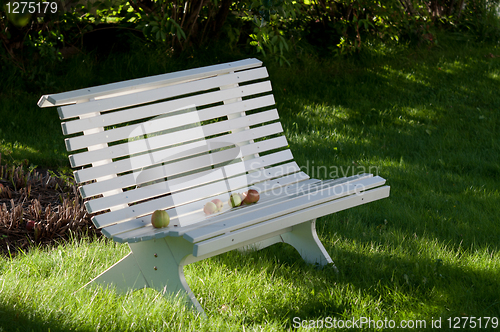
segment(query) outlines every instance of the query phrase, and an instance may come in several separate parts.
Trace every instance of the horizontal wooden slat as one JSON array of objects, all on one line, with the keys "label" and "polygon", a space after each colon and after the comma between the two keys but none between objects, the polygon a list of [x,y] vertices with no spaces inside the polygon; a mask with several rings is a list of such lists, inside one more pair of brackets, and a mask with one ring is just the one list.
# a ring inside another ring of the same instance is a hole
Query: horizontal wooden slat
[{"label": "horizontal wooden slat", "polygon": [[[251,186],[252,189],[256,189],[260,194],[260,201],[251,209],[262,209],[272,205],[276,205],[300,194],[304,195],[310,192],[315,192],[325,188],[340,185],[354,181],[354,177],[323,181],[315,179],[310,179],[304,172],[299,172],[291,175],[275,179]],[[235,208],[231,209],[213,218],[210,218],[203,222],[195,223],[191,225],[177,228],[171,229],[168,236],[182,236],[199,228],[217,226],[226,221],[239,216],[243,213],[250,212],[246,207]],[[355,177],[360,179],[372,177],[371,173],[363,176]],[[129,237],[126,242],[134,240]]]},{"label": "horizontal wooden slat", "polygon": [[[113,240],[121,243],[126,242],[136,242],[145,241],[153,239],[159,239],[166,236],[180,236],[194,229],[215,223],[222,219],[226,219],[230,216],[235,216],[241,213],[241,209],[245,209],[249,207],[245,207],[233,209],[229,209],[225,203],[223,212],[213,216],[206,216],[200,211],[199,213],[190,215],[189,221],[183,218],[187,222],[187,226],[177,227],[169,227],[162,229],[153,229],[150,225],[150,215],[126,222],[121,224],[133,223],[136,225],[142,225],[134,230],[113,235]],[[294,187],[303,185],[306,186],[320,182],[320,180],[310,179],[304,172],[299,172],[281,178],[285,187]],[[261,192],[261,199],[259,202],[259,206],[269,201],[280,199],[286,194],[278,195],[274,195],[266,196],[265,192]],[[102,229],[103,234],[107,234],[107,230],[118,226],[120,224],[107,227]],[[178,224],[177,217],[174,212],[175,217],[171,219]],[[276,183],[275,179],[268,182]]]},{"label": "horizontal wooden slat", "polygon": [[[95,216],[93,220],[96,227],[105,227],[112,224],[127,221],[152,212],[156,209],[160,208],[165,209],[173,204],[172,195],[135,205],[118,210]],[[245,169],[240,166],[236,168],[234,165],[229,165],[225,168],[226,174],[240,174]],[[273,154],[275,158],[280,157],[285,152],[290,150],[286,150]],[[255,167],[260,164],[257,161],[255,164],[250,165]],[[273,160],[271,157],[269,160]]]},{"label": "horizontal wooden slat", "polygon": [[[87,198],[115,190],[115,189],[126,188],[137,184],[137,177],[133,174],[128,174],[119,177],[99,182],[93,183],[80,187],[80,192],[83,198]],[[284,151],[280,151],[263,157],[253,159],[248,162],[257,164],[262,163],[274,163],[274,164],[286,161],[294,158],[289,150]],[[170,168],[166,166],[150,170],[145,170],[141,175],[149,180],[150,179],[157,179],[167,177],[163,175],[170,173]],[[222,154],[222,150],[219,155],[215,156],[214,162],[227,162],[233,159],[234,155]],[[181,173],[182,173],[198,169],[195,163],[187,166],[185,162],[186,168]],[[225,166],[226,172],[237,171],[238,166],[229,165]],[[196,159],[192,158],[192,162],[196,162]],[[177,170],[179,164],[174,165]],[[173,175],[181,174],[180,173],[170,174]],[[250,165],[245,164],[245,168]],[[222,158],[226,156],[226,160]]]},{"label": "horizontal wooden slat", "polygon": [[[112,196],[99,198],[88,201],[85,204],[89,213],[94,213],[105,210],[111,207],[143,200],[173,192],[184,191],[184,194],[178,194],[177,199],[186,194],[194,200],[212,196],[219,193],[211,189],[206,194],[198,188],[210,188],[208,186],[218,181],[224,181],[227,188],[237,188],[256,183],[278,176],[283,176],[299,171],[294,162],[286,164],[285,172],[276,176],[277,171],[284,169],[279,166],[250,174],[245,174],[248,170],[244,167],[244,163],[240,162],[242,173],[231,179],[227,179],[226,173],[215,170],[205,172],[197,177],[193,176],[183,177],[183,181],[168,182],[160,182],[145,187],[141,187],[134,190],[120,193]],[[240,182],[244,183],[240,186],[235,185]],[[229,191],[226,188],[225,192]]]},{"label": "horizontal wooden slat", "polygon": [[[149,201],[126,208],[119,210],[110,212],[96,216],[95,216],[93,220],[96,227],[105,227],[113,224],[122,222],[134,219],[152,212],[157,209],[166,209],[173,206],[174,202],[171,195],[164,197]],[[177,216],[177,212],[174,210],[170,213],[172,218],[175,218]],[[240,174],[241,170],[241,166],[239,170],[234,173]],[[230,170],[229,170],[230,173],[235,172]]]},{"label": "horizontal wooden slat", "polygon": [[[261,121],[262,119],[267,118],[271,121],[275,120],[276,110],[271,110],[258,114],[263,116],[253,115],[221,121],[200,127],[196,127],[176,132],[150,137],[146,139],[132,141],[97,150],[88,151],[69,156],[71,167],[77,167],[107,159],[138,155],[144,155],[144,152],[166,148],[175,149],[171,146],[180,146],[174,150],[164,150],[147,155],[157,161],[167,157],[174,157],[181,158],[177,154],[182,152],[182,156],[187,156],[191,147],[203,146],[199,141],[206,137],[229,132],[233,132],[237,129],[251,126]],[[282,132],[281,124],[275,123],[263,126],[260,131],[245,130],[242,134],[237,137],[240,141],[229,141],[232,137],[228,136],[226,141],[222,138],[215,141],[219,142],[228,142],[237,143],[255,139],[257,134],[262,136],[271,135]],[[129,163],[123,160],[122,165],[116,162],[109,166],[98,168],[97,166],[94,171],[88,170],[82,170],[76,174],[76,180],[81,183],[87,179],[91,179],[94,174],[111,172],[113,174],[128,170]],[[140,156],[130,160],[131,167],[143,167],[138,160],[144,157]],[[191,155],[202,151],[192,151]],[[185,147],[178,144],[184,143]],[[126,169],[120,168],[123,165]]]},{"label": "horizontal wooden slat", "polygon": [[[292,174],[257,183],[248,187],[248,189],[254,189],[258,191],[260,195],[259,204],[260,207],[269,204],[273,201],[283,200],[284,198],[292,193],[296,193],[301,188],[307,188],[310,186],[316,186],[322,182],[316,179],[310,179],[308,175],[303,172],[297,172]],[[204,227],[209,224],[215,224],[219,221],[228,219],[241,213],[240,209],[245,209],[247,206],[241,206],[237,208],[231,208],[226,203],[222,212],[217,215],[206,217],[201,209],[194,213],[187,215],[181,216],[183,223],[183,227],[179,227],[172,230],[171,236],[180,236],[184,234],[200,227]],[[227,196],[226,201],[229,200],[229,196]],[[236,191],[241,193],[241,190]]]},{"label": "horizontal wooden slat", "polygon": [[141,130],[141,134],[146,135],[162,130],[170,129],[179,126],[192,124],[198,122],[226,116],[230,114],[235,114],[260,108],[274,105],[275,101],[272,95],[265,96],[249,99],[241,102],[216,106],[199,110],[196,115],[190,113],[184,114],[180,114],[168,117],[163,117],[142,123],[111,129],[97,133],[69,138],[65,139],[67,151],[72,151],[99,144],[112,142],[130,138],[132,133]]},{"label": "horizontal wooden slat", "polygon": [[[183,143],[202,139],[214,135],[234,131],[235,129],[244,128],[258,124],[278,119],[277,110],[268,111],[237,118],[215,122],[207,125],[194,127],[164,134],[156,136],[152,136],[145,139],[132,140],[125,143],[115,145],[96,150],[87,151],[68,156],[72,167],[76,167],[94,163],[101,160],[112,159],[133,155]],[[246,134],[251,138],[252,133],[247,130]]]},{"label": "horizontal wooden slat", "polygon": [[[243,97],[271,91],[271,86],[269,81],[256,83],[234,88],[216,91],[173,100],[160,103],[152,104],[104,114],[97,116],[62,123],[63,134],[67,135],[85,131],[90,129],[106,127],[165,114],[172,112],[211,104],[234,98]],[[90,107],[90,103],[85,104]]]},{"label": "horizontal wooden slat", "polygon": [[[165,209],[174,207],[174,202],[177,207],[176,199],[170,195],[163,198],[160,198],[128,207],[96,216],[93,220],[96,227],[105,227],[111,224],[130,220],[152,212],[156,209]],[[242,174],[246,170],[240,166],[237,171],[235,170],[228,170],[226,173]],[[200,182],[204,181],[208,183],[208,179],[201,179]],[[171,188],[166,188],[167,192]],[[175,211],[176,214],[179,211]]]},{"label": "horizontal wooden slat", "polygon": [[[179,146],[170,147],[170,148],[152,152],[107,164],[84,169],[75,172],[75,179],[80,183],[99,178],[109,175],[123,173],[133,170],[137,171],[139,169],[159,164],[167,160],[172,161],[202,153],[210,150],[214,150],[226,147],[231,147],[239,142],[243,142],[250,137],[255,140],[270,135],[282,133],[282,128],[280,123],[273,123],[268,125],[250,129],[245,132],[238,132],[209,139],[197,141]],[[207,165],[199,165],[200,168]],[[148,179],[149,180],[156,180],[156,178]]]},{"label": "horizontal wooden slat", "polygon": [[38,102],[38,107],[49,107],[75,103],[114,94],[134,92],[158,88],[163,86],[181,83],[187,81],[223,74],[231,71],[235,71],[258,67],[262,65],[262,62],[256,59],[246,59],[244,60],[192,69],[170,73],[114,83],[88,88],[80,89],[62,93],[47,95],[43,95]]},{"label": "horizontal wooden slat", "polygon": [[[158,183],[115,194],[115,195],[98,198],[86,202],[87,210],[89,213],[93,213],[108,209],[112,207],[143,200],[162,195],[172,192],[187,188],[187,186],[191,181],[196,183],[192,185],[198,185],[203,184],[202,179],[210,181],[222,180],[227,178],[226,172],[218,172],[217,170],[213,170],[209,175],[203,175],[190,181],[184,180],[179,187],[178,185],[163,181]],[[287,142],[285,137],[281,136],[270,140],[264,141],[260,148],[264,151],[286,146]],[[242,163],[241,170],[245,172],[247,171]]]},{"label": "horizontal wooden slat", "polygon": [[[295,162],[292,162],[287,164],[268,168],[261,172],[257,172],[258,176],[243,174],[236,178],[243,178],[247,186],[251,186],[259,182],[269,180],[275,177],[284,177],[299,171],[299,168]],[[204,205],[205,201],[211,200],[217,198],[224,201],[228,199],[227,190],[224,192],[216,192],[212,190],[213,183],[207,185],[193,188],[188,184],[186,184],[186,188],[180,185],[179,190],[186,189],[190,189],[183,191],[183,195],[186,199],[185,202],[194,201],[201,201],[200,204]],[[142,221],[134,219],[127,222],[124,222],[106,227],[102,229],[106,236],[111,237],[127,231],[131,231],[135,229],[149,225],[149,221],[145,226]],[[201,197],[200,193],[196,190],[200,190],[204,187],[209,190],[210,197]],[[306,173],[294,174],[295,178],[307,179]],[[182,196],[178,196],[175,198],[177,205],[182,201]],[[247,189],[242,188],[238,191],[243,191]],[[145,218],[149,220],[150,216]],[[226,204],[225,209],[228,208]]]},{"label": "horizontal wooden slat", "polygon": [[[189,156],[189,152],[192,147],[200,146],[200,141],[207,137],[234,131],[235,129],[244,128],[265,122],[270,122],[278,119],[277,110],[270,110],[263,112],[243,117],[220,121],[206,125],[146,138],[115,145],[98,150],[87,151],[76,154],[69,157],[72,166],[80,166],[107,159],[138,155],[149,151],[167,148],[158,152],[153,152],[147,156],[156,161],[161,161],[166,158],[181,157],[180,153],[183,152],[182,156]],[[103,167],[96,167],[92,170],[84,170],[77,172],[76,177],[77,181],[81,182],[90,179],[99,177],[102,175],[107,175],[107,170],[114,174],[131,169],[123,168],[129,166],[137,168],[146,166],[151,164],[141,164],[140,159],[145,158],[142,156],[129,160],[130,164],[125,161],[120,163],[116,162],[109,166]],[[260,131],[245,130],[242,134],[236,136],[222,135],[227,137],[227,141],[222,138],[215,141],[219,142],[230,142],[235,143],[245,141],[256,138],[257,133],[262,136],[275,134],[277,132],[282,132],[282,126],[278,123],[263,126]],[[198,153],[202,151],[193,151],[193,153]],[[238,140],[231,141],[233,138]],[[269,131],[268,135],[265,131]]]},{"label": "horizontal wooden slat", "polygon": [[[254,128],[245,131],[219,136],[206,140],[201,140],[148,153],[116,161],[116,162],[84,169],[75,172],[75,178],[78,183],[86,182],[93,179],[101,178],[108,175],[123,173],[128,171],[141,169],[149,166],[159,164],[167,160],[170,161],[195,155],[208,151],[230,146],[253,139],[258,139],[270,135],[278,134],[282,133],[282,128],[280,123],[273,123],[268,125]],[[199,165],[199,168],[208,165]]]},{"label": "horizontal wooden slat", "polygon": [[[267,210],[262,210],[261,213],[268,213],[263,217],[255,217],[251,215],[243,217],[240,220],[252,219],[252,226],[199,243],[195,244],[193,251],[193,256],[197,257],[209,254],[238,243],[243,243],[251,239],[270,233],[296,225],[305,221],[317,218],[343,210],[388,197],[390,190],[390,186],[383,186],[383,187],[370,190],[362,195],[352,194],[346,197],[340,198],[338,196],[314,197],[313,200],[316,204],[307,206],[306,208],[296,209],[293,207],[294,201],[288,201],[280,205],[280,209],[292,212],[279,216],[275,216],[276,209],[271,207]],[[309,203],[308,197],[301,197],[301,201],[294,204]],[[265,222],[255,223],[262,219]]]},{"label": "horizontal wooden slat", "polygon": [[[176,212],[168,209],[168,213],[172,215],[171,221],[178,226],[171,226],[161,229],[153,229],[150,224],[150,214],[142,217],[119,224],[113,225],[100,229],[105,235],[120,243],[127,242],[137,242],[149,240],[155,238],[161,238],[165,236],[181,236],[188,231],[214,223],[221,219],[225,219],[229,215],[233,216],[238,214],[239,209],[229,209],[228,205],[225,203],[222,212],[215,215],[205,216],[203,212],[196,213],[188,216],[189,220],[184,216],[182,220],[187,221],[187,226],[178,227],[179,222]],[[290,188],[310,185],[322,181],[314,179],[310,179],[304,172],[299,172],[281,177],[282,188],[290,187]],[[265,202],[281,198],[285,193],[274,195],[267,195],[263,189],[260,193],[261,197],[259,205]],[[265,187],[269,192],[271,186],[277,187],[276,179],[265,181],[271,184]],[[226,197],[216,196],[225,202]],[[249,188],[255,188],[255,185]],[[123,228],[123,231],[118,231]]]},{"label": "horizontal wooden slat", "polygon": [[[134,242],[145,241],[154,238],[160,238],[167,235],[180,236],[174,233],[180,230],[188,230],[197,228],[199,224],[204,224],[213,219],[217,220],[218,217],[223,217],[227,214],[232,214],[235,209],[230,210],[225,202],[223,210],[218,215],[208,216],[204,215],[201,208],[203,204],[197,203],[191,203],[191,206],[185,205],[189,208],[198,209],[197,213],[177,217],[177,211],[171,210],[166,211],[173,216],[170,220],[179,225],[179,219],[181,219],[183,224],[188,226],[178,227],[169,227],[165,229],[153,229],[150,225],[150,215],[146,216],[120,224],[110,226],[102,229],[103,234],[111,237],[118,242]],[[299,183],[314,183],[320,181],[309,179],[304,172],[299,172],[279,178],[283,186],[292,185]],[[130,223],[138,229],[128,230],[124,232],[116,232],[122,224],[124,225]],[[275,188],[280,185],[276,183],[276,179],[265,181],[271,183],[267,188],[269,191],[271,187]],[[218,198],[224,201],[228,201],[229,193],[224,196],[219,195],[212,198]],[[261,192],[262,200],[271,199],[275,197],[265,197],[265,192]],[[254,185],[249,188],[255,188]]]},{"label": "horizontal wooden slat", "polygon": [[183,237],[189,241],[195,243],[209,239],[213,237],[245,227],[289,213],[331,200],[350,195],[362,190],[368,190],[382,185],[386,182],[383,178],[376,176],[360,180],[351,181],[338,185],[322,187],[321,189],[313,191],[305,191],[297,194],[286,196],[285,201],[274,201],[273,204],[262,205],[257,209],[249,209],[238,214],[237,218],[229,218],[207,226],[198,228],[192,231],[185,233]]}]

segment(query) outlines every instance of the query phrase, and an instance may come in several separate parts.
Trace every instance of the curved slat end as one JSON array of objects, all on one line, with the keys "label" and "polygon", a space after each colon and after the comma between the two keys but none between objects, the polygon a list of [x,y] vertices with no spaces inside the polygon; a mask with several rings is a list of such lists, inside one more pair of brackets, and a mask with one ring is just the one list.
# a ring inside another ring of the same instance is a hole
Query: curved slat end
[{"label": "curved slat end", "polygon": [[49,99],[50,99],[48,95],[42,95],[37,104],[40,108],[50,107],[55,106]]},{"label": "curved slat end", "polygon": [[86,201],[84,204],[86,209],[89,214],[91,214],[95,212],[92,209],[90,203],[89,205],[89,201]]},{"label": "curved slat end", "polygon": [[74,155],[70,155],[69,158],[70,164],[72,168],[76,167],[77,166],[74,159]]},{"label": "curved slat end", "polygon": [[101,231],[102,234],[106,237],[111,239],[111,237],[114,241],[119,242],[117,238],[113,238],[111,234],[105,229],[107,228],[102,228]]},{"label": "curved slat end", "polygon": [[[95,227],[99,229],[100,228],[101,228],[101,232],[105,232],[104,231],[103,225],[102,227],[96,217],[98,216],[94,216],[92,219],[92,221]],[[106,226],[108,226],[107,224]]]},{"label": "curved slat end", "polygon": [[66,137],[65,142],[66,150],[68,151],[72,151],[71,145],[71,141],[67,138]]},{"label": "curved slat end", "polygon": [[61,126],[63,134],[64,135],[68,135],[70,134],[67,128],[66,123],[67,122],[63,122],[62,124],[61,122]]},{"label": "curved slat end", "polygon": [[58,107],[57,109],[59,118],[62,119],[64,119],[64,115],[63,112],[62,107]]},{"label": "curved slat end", "polygon": [[116,237],[116,236],[112,238],[115,242],[124,243],[137,243],[142,241],[144,239],[140,238],[128,238]]},{"label": "curved slat end", "polygon": [[248,60],[257,62],[261,64],[263,64],[263,62],[257,58],[248,58]]},{"label": "curved slat end", "polygon": [[[82,183],[80,176],[78,171],[74,171],[73,174],[74,178],[77,184]],[[80,189],[80,191],[83,197],[84,193],[84,190],[81,186]]]},{"label": "curved slat end", "polygon": [[[118,237],[111,237],[111,236],[108,238],[114,239],[112,240],[118,243],[126,243],[128,242],[123,239]],[[133,241],[129,241],[132,242],[133,244]]]},{"label": "curved slat end", "polygon": [[246,68],[233,69],[237,71],[248,69],[248,68],[262,66],[263,62],[260,60],[256,58],[247,58],[241,60],[223,64],[221,65],[226,65],[226,68],[236,68],[240,66],[251,66]]},{"label": "curved slat end", "polygon": [[[183,235],[183,238],[192,243],[194,243],[194,238],[189,235],[186,233]],[[196,258],[196,255],[195,256]]]}]

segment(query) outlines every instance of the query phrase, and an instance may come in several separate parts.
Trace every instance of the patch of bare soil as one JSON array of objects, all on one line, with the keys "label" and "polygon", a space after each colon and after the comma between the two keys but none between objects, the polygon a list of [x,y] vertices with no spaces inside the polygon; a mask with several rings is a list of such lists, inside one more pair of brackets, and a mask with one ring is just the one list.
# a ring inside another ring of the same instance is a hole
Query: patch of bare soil
[{"label": "patch of bare soil", "polygon": [[25,251],[35,245],[49,245],[65,241],[72,237],[101,235],[100,231],[96,229],[84,207],[84,203],[78,193],[76,184],[72,178],[58,175],[53,172],[45,170],[29,170],[24,166],[0,165],[0,254],[14,255],[21,250]]}]

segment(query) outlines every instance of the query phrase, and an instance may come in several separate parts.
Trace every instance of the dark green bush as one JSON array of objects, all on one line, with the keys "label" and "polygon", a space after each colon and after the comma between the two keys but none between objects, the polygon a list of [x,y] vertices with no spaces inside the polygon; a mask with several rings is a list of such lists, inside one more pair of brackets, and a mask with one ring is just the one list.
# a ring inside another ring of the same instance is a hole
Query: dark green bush
[{"label": "dark green bush", "polygon": [[384,43],[414,43],[431,46],[436,43],[436,32],[440,29],[452,29],[459,32],[466,32],[482,39],[498,38],[500,31],[498,15],[499,0],[387,0],[383,1],[367,0],[250,0],[240,1],[218,0],[200,0],[170,1],[164,0],[98,1],[58,0],[58,9],[54,13],[51,6],[46,12],[29,14],[27,9],[18,13],[12,13],[14,1],[5,1],[0,8],[0,37],[2,44],[0,55],[3,60],[15,65],[24,73],[33,62],[56,63],[74,52],[99,50],[99,40],[107,51],[111,49],[128,50],[135,40],[152,44],[166,54],[209,47],[214,43],[228,50],[252,49],[285,64],[291,52],[306,50],[326,55],[350,54],[362,50],[368,41],[375,40]]}]

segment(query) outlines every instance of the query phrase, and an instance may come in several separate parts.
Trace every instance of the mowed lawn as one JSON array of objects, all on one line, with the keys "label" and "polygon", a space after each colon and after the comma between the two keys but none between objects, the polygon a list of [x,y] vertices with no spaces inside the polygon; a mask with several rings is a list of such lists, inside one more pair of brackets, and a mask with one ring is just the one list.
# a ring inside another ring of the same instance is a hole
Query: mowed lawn
[{"label": "mowed lawn", "polygon": [[[392,190],[389,198],[318,219],[317,226],[319,236],[341,273],[337,274],[329,267],[319,269],[305,264],[294,249],[286,245],[276,245],[254,253],[231,252],[185,267],[187,281],[209,316],[206,320],[183,306],[178,299],[166,299],[154,291],[146,290],[119,296],[107,289],[78,290],[87,282],[126,254],[129,248],[103,239],[86,239],[48,248],[35,248],[23,254],[0,258],[0,331],[159,331],[163,330],[200,331],[262,331],[305,330],[332,322],[364,321],[366,330],[387,330],[379,324],[414,324],[415,330],[430,329],[440,321],[443,332],[459,326],[466,330],[474,326],[489,330],[499,325],[500,311],[500,47],[496,45],[448,40],[429,50],[409,50],[364,54],[348,60],[328,60],[304,57],[288,68],[267,63],[282,123],[296,161],[312,177],[323,179],[341,177],[368,171],[384,177]],[[52,84],[44,91],[39,83],[27,90],[10,87],[12,94],[2,93],[0,139],[2,161],[28,159],[32,163],[43,167],[67,168],[67,159],[56,109],[37,109],[36,103],[41,94],[183,69],[188,66],[158,64],[154,57],[145,56],[148,66],[138,66],[139,55],[124,55],[99,63],[72,60],[73,72],[47,77]]]}]

